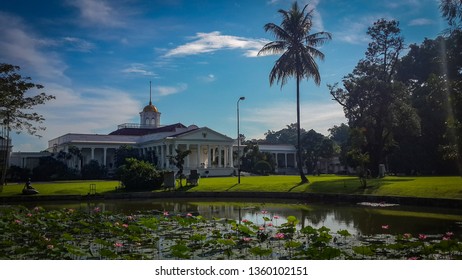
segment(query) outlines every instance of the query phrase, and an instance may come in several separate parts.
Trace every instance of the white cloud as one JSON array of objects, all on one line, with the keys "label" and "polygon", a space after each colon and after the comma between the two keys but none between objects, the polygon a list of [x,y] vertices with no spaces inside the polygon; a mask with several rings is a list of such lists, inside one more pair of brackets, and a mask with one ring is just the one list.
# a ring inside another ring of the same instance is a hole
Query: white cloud
[{"label": "white cloud", "polygon": [[260,49],[268,42],[263,39],[254,39],[227,35],[223,35],[218,31],[208,33],[197,33],[196,36],[190,37],[193,41],[177,47],[169,51],[165,55],[165,57],[193,55],[212,52],[220,50],[240,49],[244,51],[245,56],[250,57],[255,57]]},{"label": "white cloud", "polygon": [[410,21],[409,24],[411,26],[417,26],[430,25],[434,23],[434,21],[430,19],[424,18],[418,18]]},{"label": "white cloud", "polygon": [[138,101],[132,98],[130,93],[116,89],[107,87],[97,88],[98,87],[73,89],[54,83],[48,83],[45,89],[48,94],[56,95],[56,99],[50,101],[43,105],[37,106],[35,111],[45,117],[44,125],[47,129],[39,133],[44,137],[39,138],[22,133],[21,135],[13,135],[14,151],[39,151],[47,148],[47,141],[55,138],[67,133],[97,133],[105,131],[109,132],[117,129],[116,125],[119,124],[129,122],[138,115],[141,105]]},{"label": "white cloud", "polygon": [[34,34],[29,29],[20,18],[1,12],[0,13],[0,58],[3,62],[18,65],[28,72],[34,72],[36,77],[52,79],[68,80],[64,73],[67,66],[61,60],[56,53],[43,51],[42,47],[56,43],[52,41],[43,39]]},{"label": "white cloud", "polygon": [[216,76],[213,74],[209,74],[207,75],[198,77],[199,80],[205,83],[210,83],[215,81],[216,80]]},{"label": "white cloud", "polygon": [[187,84],[181,83],[176,86],[159,86],[154,88],[154,92],[155,90],[157,92],[159,96],[166,96],[171,95],[185,91],[188,87]]},{"label": "white cloud", "polygon": [[[241,116],[242,127],[247,139],[263,139],[265,133],[269,130],[279,131],[292,123],[296,123],[296,106],[295,102],[287,102],[285,103],[279,103],[268,106],[249,109],[243,108]],[[327,136],[329,128],[346,122],[343,111],[340,105],[332,101],[328,103],[318,103],[306,102],[301,105],[301,128],[308,130],[312,129]],[[252,135],[247,135],[246,130],[252,132]]]},{"label": "white cloud", "polygon": [[129,67],[122,70],[123,73],[135,74],[139,74],[143,76],[157,76],[154,72],[147,70],[144,69],[148,67],[146,65],[139,63],[134,63],[129,66]]},{"label": "white cloud", "polygon": [[56,84],[52,84],[47,86],[47,93],[55,95],[56,99],[48,103],[40,109],[46,118],[46,125],[50,130],[47,134],[54,134],[54,137],[60,136],[64,132],[90,133],[94,131],[105,129],[115,129],[114,125],[126,122],[138,114],[140,104],[131,97],[129,93],[112,88],[84,88],[75,90]]},{"label": "white cloud", "polygon": [[363,44],[369,42],[369,37],[366,32],[369,27],[372,26],[375,21],[380,18],[387,18],[382,15],[370,15],[365,17],[359,18],[346,18],[341,21],[343,21],[341,25],[343,28],[337,31],[333,32],[334,33],[333,37],[338,40],[351,44]]},{"label": "white cloud", "polygon": [[68,49],[72,51],[85,52],[91,52],[95,47],[96,46],[92,43],[83,39],[72,37],[64,37],[62,41],[70,47]]},{"label": "white cloud", "polygon": [[77,1],[68,1],[69,5],[76,7],[80,11],[81,23],[84,25],[93,24],[110,27],[116,27],[124,25],[120,20],[121,16],[108,2],[101,0],[79,0]]}]

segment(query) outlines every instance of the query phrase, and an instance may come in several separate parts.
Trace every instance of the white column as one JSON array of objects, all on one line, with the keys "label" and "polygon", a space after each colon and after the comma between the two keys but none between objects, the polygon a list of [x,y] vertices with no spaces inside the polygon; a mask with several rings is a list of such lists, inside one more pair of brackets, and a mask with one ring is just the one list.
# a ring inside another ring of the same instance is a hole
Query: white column
[{"label": "white column", "polygon": [[218,145],[218,167],[222,167],[222,146],[220,145]]},{"label": "white column", "polygon": [[94,160],[94,152],[95,148],[93,147],[91,147],[91,160]]},{"label": "white column", "polygon": [[164,152],[163,145],[160,145],[159,148],[159,162],[162,169],[165,168],[164,159],[165,157]]},{"label": "white column", "polygon": [[288,165],[287,162],[288,162],[287,157],[287,153],[284,153],[285,163],[285,165],[286,169]]},{"label": "white column", "polygon": [[207,145],[207,157],[208,161],[207,166],[208,168],[212,167],[212,166],[213,150],[211,146],[212,145]]},{"label": "white column", "polygon": [[[188,167],[186,168],[190,169],[190,156],[189,154],[186,158],[185,167]],[[186,150],[189,150],[190,145],[188,144],[186,144]]]},{"label": "white column", "polygon": [[105,148],[107,147],[103,148],[103,165],[106,166],[107,164],[107,158],[106,160],[107,154],[107,148]]},{"label": "white column", "polygon": [[201,151],[202,149],[200,144],[197,144],[197,163],[196,165],[199,169],[201,166]]},{"label": "white column", "polygon": [[168,157],[170,154],[169,148],[169,144],[165,144],[165,167],[168,168],[169,168],[169,162]]},{"label": "white column", "polygon": [[229,146],[228,147],[228,158],[229,166],[232,168],[234,168],[233,159],[233,146],[231,145]]}]

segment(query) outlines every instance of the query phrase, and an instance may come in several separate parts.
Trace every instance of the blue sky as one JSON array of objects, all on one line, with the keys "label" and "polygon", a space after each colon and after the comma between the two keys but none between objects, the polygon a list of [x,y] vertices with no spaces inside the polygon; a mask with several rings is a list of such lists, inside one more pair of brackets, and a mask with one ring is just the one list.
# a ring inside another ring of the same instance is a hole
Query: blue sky
[{"label": "blue sky", "polygon": [[[274,38],[262,28],[268,22],[280,24],[279,9],[289,9],[292,2],[287,0],[235,1],[209,1],[175,0],[171,1],[115,0],[53,0],[43,1],[7,0],[0,5],[0,62],[20,65],[22,74],[45,86],[45,91],[57,98],[35,109],[47,119],[44,124],[47,128],[40,138],[23,133],[13,136],[14,151],[37,151],[47,149],[47,141],[67,133],[109,133],[122,123],[139,123],[139,113],[149,101],[149,82],[152,81],[153,104],[161,111],[161,124],[182,123],[208,127],[231,137],[236,138],[236,103],[241,95],[247,98],[240,102],[240,131],[249,139],[261,139],[268,130],[279,130],[296,121],[295,81],[291,80],[282,88],[278,85],[269,86],[268,75],[277,56],[255,56],[262,45]],[[345,1],[323,0],[299,1],[300,6],[309,3],[315,12],[313,32],[324,31],[331,32],[334,39],[320,48],[326,59],[318,62],[322,80],[318,88],[311,79],[301,84],[301,126],[328,135],[327,129],[346,121],[342,108],[331,99],[326,85],[341,81],[364,56],[368,41],[366,30],[376,20],[382,18],[399,20],[406,45],[422,42],[426,38],[436,38],[445,27],[435,0]]]}]

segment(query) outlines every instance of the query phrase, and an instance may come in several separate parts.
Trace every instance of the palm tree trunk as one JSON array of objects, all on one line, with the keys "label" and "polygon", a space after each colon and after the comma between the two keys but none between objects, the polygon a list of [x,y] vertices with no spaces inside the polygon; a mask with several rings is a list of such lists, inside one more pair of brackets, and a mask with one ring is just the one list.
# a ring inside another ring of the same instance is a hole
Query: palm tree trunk
[{"label": "palm tree trunk", "polygon": [[297,134],[297,159],[300,177],[301,179],[301,183],[308,183],[309,181],[305,175],[303,171],[302,156],[301,148],[300,117],[300,89],[299,91],[300,78],[298,74],[296,79],[297,85]]}]

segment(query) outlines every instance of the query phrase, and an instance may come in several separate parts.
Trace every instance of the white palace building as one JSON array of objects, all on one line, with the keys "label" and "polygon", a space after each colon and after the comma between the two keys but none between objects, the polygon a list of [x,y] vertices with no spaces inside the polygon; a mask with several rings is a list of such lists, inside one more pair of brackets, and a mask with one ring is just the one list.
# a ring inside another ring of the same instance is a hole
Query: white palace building
[{"label": "white palace building", "polygon": [[138,149],[141,153],[146,155],[154,153],[157,158],[159,168],[174,170],[176,167],[170,164],[168,157],[176,154],[175,150],[191,150],[191,154],[185,159],[185,173],[193,169],[198,170],[202,175],[207,174],[211,176],[228,176],[233,174],[234,170],[233,149],[234,139],[206,127],[199,127],[195,125],[186,126],[180,123],[168,125],[161,125],[160,118],[161,114],[151,101],[140,113],[140,124],[128,123],[118,125],[118,129],[106,135],[96,134],[79,134],[69,133],[48,141],[48,152],[55,153],[61,151],[68,152],[70,147],[77,147],[81,152],[84,164],[94,160],[105,166],[110,170],[115,167],[115,151],[124,144]]},{"label": "white palace building", "polygon": [[[198,170],[201,176],[229,176],[236,174],[237,164],[236,155],[232,152],[237,151],[237,140],[222,134],[207,127],[199,127],[195,125],[186,126],[180,123],[166,125],[162,125],[160,120],[161,114],[151,101],[140,113],[140,124],[128,123],[118,125],[118,129],[108,134],[85,134],[69,133],[48,141],[47,152],[11,152],[10,165],[31,169],[38,165],[39,157],[55,155],[61,151],[68,153],[72,147],[78,148],[82,156],[82,166],[95,159],[99,164],[106,166],[110,174],[115,170],[115,154],[117,149],[124,145],[130,146],[137,149],[144,155],[156,155],[158,168],[175,171],[176,167],[169,162],[169,156],[176,154],[175,150],[190,150],[191,154],[185,158],[184,173],[188,174],[190,170]],[[293,172],[297,166],[296,159],[296,148],[292,145],[260,145],[260,151],[272,153],[277,162],[278,173]],[[79,168],[78,159],[74,158],[66,162],[70,168]],[[244,145],[240,145],[242,154]]]}]

